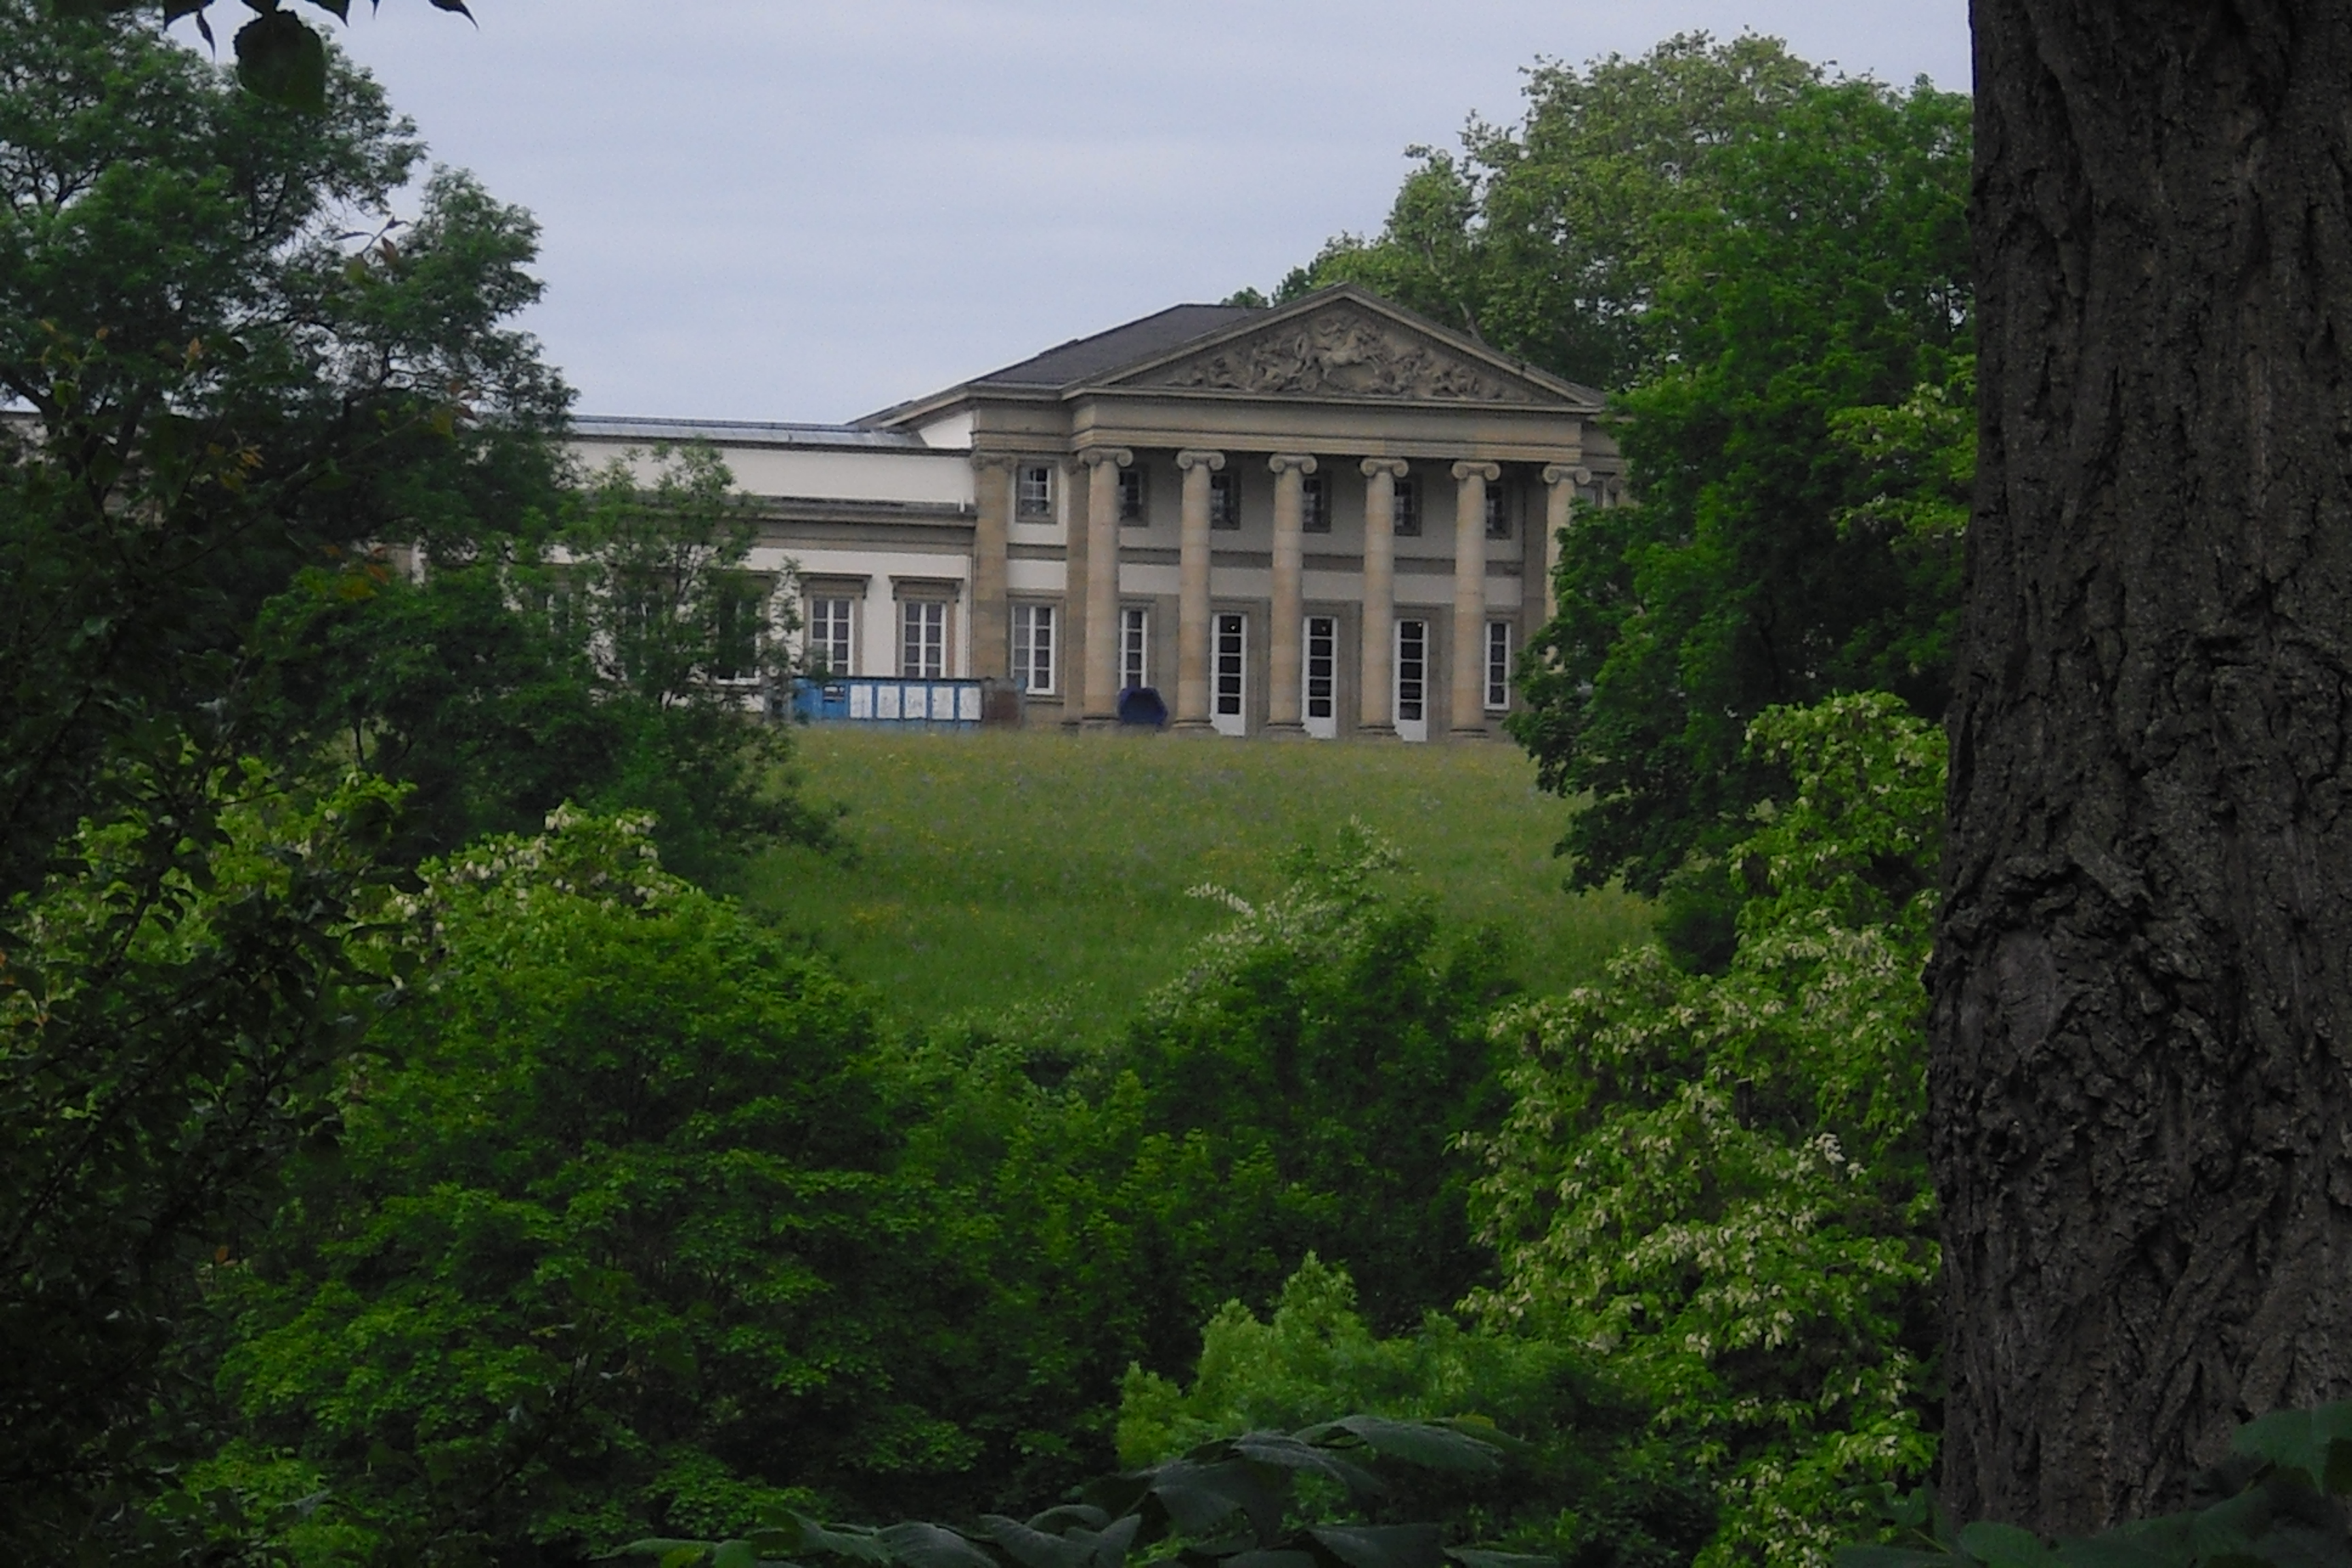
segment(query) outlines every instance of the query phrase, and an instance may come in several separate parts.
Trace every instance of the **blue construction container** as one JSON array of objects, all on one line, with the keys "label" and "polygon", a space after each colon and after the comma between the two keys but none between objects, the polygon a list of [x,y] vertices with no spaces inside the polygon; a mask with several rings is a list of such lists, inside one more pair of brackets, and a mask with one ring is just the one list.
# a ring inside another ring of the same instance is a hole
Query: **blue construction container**
[{"label": "blue construction container", "polygon": [[979,680],[856,676],[794,679],[792,704],[793,717],[803,722],[873,724],[955,729],[978,727],[983,716],[982,682]]}]

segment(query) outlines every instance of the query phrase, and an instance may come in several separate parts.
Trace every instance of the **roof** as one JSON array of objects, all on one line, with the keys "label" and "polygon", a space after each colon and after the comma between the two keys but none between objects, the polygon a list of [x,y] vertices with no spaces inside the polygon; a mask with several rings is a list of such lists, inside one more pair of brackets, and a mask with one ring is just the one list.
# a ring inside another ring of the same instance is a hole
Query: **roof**
[{"label": "roof", "polygon": [[1014,364],[978,377],[969,384],[1061,388],[1154,355],[1227,328],[1260,312],[1257,307],[1185,302],[1088,337],[1075,339]]},{"label": "roof", "polygon": [[571,420],[572,434],[583,437],[644,442],[707,442],[715,446],[759,446],[811,448],[842,447],[928,452],[936,450],[913,433],[840,425],[624,417],[584,416]]}]

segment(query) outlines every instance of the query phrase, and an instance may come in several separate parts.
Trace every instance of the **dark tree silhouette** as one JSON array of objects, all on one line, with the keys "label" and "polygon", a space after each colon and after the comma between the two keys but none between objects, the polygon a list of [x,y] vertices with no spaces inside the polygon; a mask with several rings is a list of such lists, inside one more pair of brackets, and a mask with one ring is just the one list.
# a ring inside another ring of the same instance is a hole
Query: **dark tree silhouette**
[{"label": "dark tree silhouette", "polygon": [[2352,1392],[2352,813],[2346,811],[2352,649],[2352,5],[2347,0],[1976,0],[1976,219],[1983,437],[1952,736],[1946,905],[1934,983],[1934,1150],[1947,1230],[1949,1324],[1947,1491],[1958,1512],[2072,1532],[2182,1503],[2189,1479],[2247,1415]]}]

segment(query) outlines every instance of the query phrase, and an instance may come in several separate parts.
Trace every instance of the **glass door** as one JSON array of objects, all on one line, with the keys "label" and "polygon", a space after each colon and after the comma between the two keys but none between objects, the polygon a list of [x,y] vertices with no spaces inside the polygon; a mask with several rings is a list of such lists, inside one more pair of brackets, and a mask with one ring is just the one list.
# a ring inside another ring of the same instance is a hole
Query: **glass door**
[{"label": "glass door", "polygon": [[1412,742],[1426,742],[1428,735],[1426,707],[1428,622],[1402,618],[1396,623],[1394,673],[1394,727],[1401,739]]},{"label": "glass door", "polygon": [[1311,737],[1325,740],[1337,739],[1336,675],[1338,639],[1336,617],[1328,616],[1307,616],[1303,626],[1302,704],[1305,729]]},{"label": "glass door", "polygon": [[1213,658],[1212,726],[1218,733],[1238,737],[1245,734],[1246,616],[1241,613],[1221,614],[1214,616]]}]

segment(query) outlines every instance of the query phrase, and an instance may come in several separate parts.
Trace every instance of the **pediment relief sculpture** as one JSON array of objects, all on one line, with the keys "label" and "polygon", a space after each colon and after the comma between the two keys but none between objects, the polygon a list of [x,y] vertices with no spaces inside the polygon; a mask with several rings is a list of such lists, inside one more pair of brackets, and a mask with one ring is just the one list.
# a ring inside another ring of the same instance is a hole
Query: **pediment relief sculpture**
[{"label": "pediment relief sculpture", "polygon": [[1365,310],[1339,309],[1316,312],[1269,331],[1181,361],[1139,379],[1135,384],[1276,395],[1360,396],[1528,404],[1538,400],[1526,385],[1402,330]]}]

